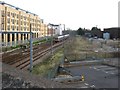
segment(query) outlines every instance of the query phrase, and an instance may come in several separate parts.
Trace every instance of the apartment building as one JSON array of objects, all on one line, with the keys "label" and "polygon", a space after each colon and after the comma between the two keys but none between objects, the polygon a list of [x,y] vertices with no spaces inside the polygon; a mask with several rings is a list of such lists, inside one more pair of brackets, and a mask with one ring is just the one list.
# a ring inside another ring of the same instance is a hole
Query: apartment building
[{"label": "apartment building", "polygon": [[[46,36],[47,29],[47,25],[45,25],[41,19],[40,19],[38,15],[35,14],[24,10],[16,7],[12,5],[4,3],[5,2],[0,2],[0,29],[2,32],[6,32],[8,33],[3,33],[1,34],[1,38],[0,42],[1,41],[3,46],[10,46],[19,44],[28,42],[28,41],[30,38],[30,33],[29,35],[30,29],[30,23],[31,25],[31,29],[33,33],[33,38],[39,38],[45,36]],[[13,32],[13,33],[9,33],[9,32]],[[14,33],[15,31],[17,33]],[[20,33],[21,32],[23,33]]]}]

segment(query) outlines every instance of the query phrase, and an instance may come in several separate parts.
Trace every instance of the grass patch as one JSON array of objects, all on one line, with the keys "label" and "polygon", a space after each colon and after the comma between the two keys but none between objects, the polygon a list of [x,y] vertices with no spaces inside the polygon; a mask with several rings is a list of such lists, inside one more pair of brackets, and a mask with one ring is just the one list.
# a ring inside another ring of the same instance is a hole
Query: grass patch
[{"label": "grass patch", "polygon": [[40,43],[45,43],[46,41],[46,39],[44,39],[42,40],[33,42],[34,45],[36,45]]},{"label": "grass patch", "polygon": [[63,55],[63,51],[61,50],[57,52],[53,55],[53,56],[48,58],[42,62],[36,65],[33,69],[32,73],[38,75],[42,76],[43,77],[48,77],[49,72],[52,71],[53,68],[56,68],[54,67],[60,63],[60,60]]},{"label": "grass patch", "polygon": [[2,52],[4,52],[15,49],[20,48],[20,45],[18,45],[14,46],[4,47],[2,47]]}]

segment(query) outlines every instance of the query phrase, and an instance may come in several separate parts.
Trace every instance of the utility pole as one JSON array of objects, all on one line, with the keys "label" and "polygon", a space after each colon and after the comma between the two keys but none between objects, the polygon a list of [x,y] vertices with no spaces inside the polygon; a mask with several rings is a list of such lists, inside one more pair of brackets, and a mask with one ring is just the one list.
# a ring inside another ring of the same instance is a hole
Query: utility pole
[{"label": "utility pole", "polygon": [[64,39],[65,31],[65,24],[62,25],[64,25],[64,29],[63,38],[63,60],[65,60],[65,48],[64,43],[65,37]]},{"label": "utility pole", "polygon": [[51,55],[53,55],[53,36],[54,28],[52,28],[60,25],[57,25],[49,23],[51,30]]},{"label": "utility pole", "polygon": [[53,57],[53,26],[51,26],[51,54]]},{"label": "utility pole", "polygon": [[33,42],[32,39],[32,35],[31,24],[30,25],[30,72],[32,72],[33,64],[33,53],[32,42]]}]

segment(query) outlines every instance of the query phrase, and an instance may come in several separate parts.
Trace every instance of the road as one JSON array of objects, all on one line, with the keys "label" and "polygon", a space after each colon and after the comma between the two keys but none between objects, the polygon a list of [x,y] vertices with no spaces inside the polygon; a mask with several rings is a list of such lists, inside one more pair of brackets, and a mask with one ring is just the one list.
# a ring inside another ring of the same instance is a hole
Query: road
[{"label": "road", "polygon": [[117,68],[103,65],[94,65],[90,66],[82,66],[76,67],[66,68],[71,71],[71,72],[74,76],[83,75],[84,75],[85,79],[85,80],[84,84],[89,87],[94,88],[118,88],[118,72]]}]

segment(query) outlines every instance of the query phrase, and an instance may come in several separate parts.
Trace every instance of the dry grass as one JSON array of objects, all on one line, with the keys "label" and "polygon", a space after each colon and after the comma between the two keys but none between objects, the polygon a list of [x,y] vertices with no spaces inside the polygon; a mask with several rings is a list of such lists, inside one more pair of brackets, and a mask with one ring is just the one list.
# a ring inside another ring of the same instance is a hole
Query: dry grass
[{"label": "dry grass", "polygon": [[[107,58],[111,58],[115,57],[114,53],[99,52],[95,52],[95,50],[100,49],[101,49],[101,42],[103,45],[102,45],[105,51],[104,45],[106,43],[104,41],[100,42],[97,41],[93,42],[92,42],[87,39],[83,37],[77,36],[78,37],[74,37],[71,41],[71,43],[66,44],[65,50],[66,52],[65,54],[68,59],[68,60],[72,61],[76,60],[80,60],[93,59],[98,59]],[[118,42],[114,42],[108,41],[106,45],[108,45],[117,46],[118,44]]]}]

